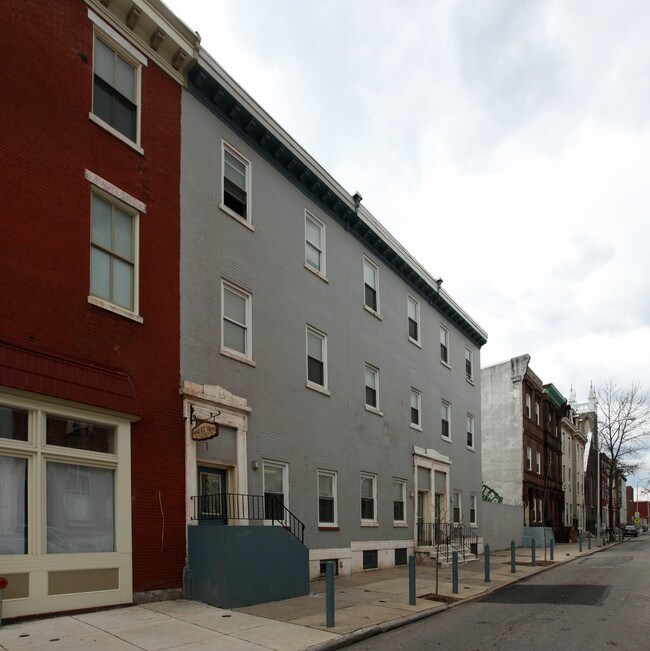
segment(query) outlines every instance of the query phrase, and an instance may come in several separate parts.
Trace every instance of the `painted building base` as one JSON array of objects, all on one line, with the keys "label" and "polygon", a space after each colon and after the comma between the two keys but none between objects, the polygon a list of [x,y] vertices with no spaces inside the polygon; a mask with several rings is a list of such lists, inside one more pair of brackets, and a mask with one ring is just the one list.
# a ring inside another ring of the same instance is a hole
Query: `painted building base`
[{"label": "painted building base", "polygon": [[542,548],[549,545],[552,540],[555,544],[555,539],[552,527],[524,527],[523,542],[525,547],[532,547],[532,540],[535,540],[536,548]]}]

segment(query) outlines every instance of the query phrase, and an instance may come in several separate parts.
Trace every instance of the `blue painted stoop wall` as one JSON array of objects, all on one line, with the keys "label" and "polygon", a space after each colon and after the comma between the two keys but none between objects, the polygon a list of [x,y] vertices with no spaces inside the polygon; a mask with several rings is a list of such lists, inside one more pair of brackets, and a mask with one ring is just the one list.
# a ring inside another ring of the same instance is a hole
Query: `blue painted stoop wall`
[{"label": "blue painted stoop wall", "polygon": [[306,595],[309,593],[309,550],[287,531],[277,526],[229,526],[215,525],[188,526],[188,566],[185,571],[184,592],[185,597],[223,608],[235,608]]}]

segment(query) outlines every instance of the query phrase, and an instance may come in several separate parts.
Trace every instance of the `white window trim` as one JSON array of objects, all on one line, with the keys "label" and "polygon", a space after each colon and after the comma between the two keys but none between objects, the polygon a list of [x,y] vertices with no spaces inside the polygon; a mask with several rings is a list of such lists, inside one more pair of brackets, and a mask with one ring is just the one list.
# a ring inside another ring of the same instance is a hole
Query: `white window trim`
[{"label": "white window trim", "polygon": [[420,305],[419,301],[409,294],[407,294],[407,326],[410,318],[408,314],[408,309],[410,304],[413,303],[415,306],[416,319],[415,320],[417,326],[417,330],[418,338],[416,339],[412,338],[409,333],[408,338],[410,342],[419,347],[422,348],[421,341],[421,334],[420,311]]},{"label": "white window trim", "polygon": [[[467,414],[467,419],[471,424],[472,445],[467,445],[467,449],[474,451],[475,451],[475,418],[472,414],[468,413]],[[471,432],[466,432],[469,433]]]},{"label": "white window trim", "polygon": [[[328,388],[328,361],[327,338],[326,334],[310,325],[306,325],[306,337],[305,341],[306,345],[305,367],[306,375],[306,379],[305,386],[310,389],[314,390],[330,397],[331,393]],[[323,374],[324,384],[320,385],[308,379],[309,377],[309,371],[308,367],[309,361],[309,350],[308,345],[310,333],[321,339],[322,343],[323,365]]]},{"label": "white window trim", "polygon": [[[90,285],[92,270],[90,266],[90,255],[89,259],[89,291],[86,302],[139,323],[143,323],[143,318],[139,313],[139,245],[140,239],[139,235],[140,215],[139,207],[143,207],[146,213],[146,205],[107,181],[85,169],[85,178],[95,187],[91,191],[90,221],[92,221],[92,195],[95,194],[133,217],[133,310],[124,307],[90,293]],[[92,252],[92,237],[89,243]]]},{"label": "white window trim", "polygon": [[[444,331],[446,333],[446,337],[447,345],[446,343],[447,355],[448,360],[444,361],[441,354],[440,359],[441,364],[442,364],[448,368],[451,368],[451,362],[450,339],[450,332],[448,328],[442,324],[440,324],[440,332]],[[443,342],[438,342],[441,344]]]},{"label": "white window trim", "polygon": [[[319,469],[317,471],[317,504],[318,524],[318,528],[338,528],[338,505],[337,472]],[[320,522],[320,495],[319,480],[321,475],[332,477],[333,507],[333,522]]]},{"label": "white window trim", "polygon": [[[221,140],[221,170],[220,185],[221,183],[219,209],[253,232],[255,231],[252,221],[252,195],[251,191],[252,183],[252,162],[247,158],[233,146],[225,140]],[[225,176],[225,153],[226,149],[246,166],[246,219],[226,205],[224,200],[225,186],[224,180]]]},{"label": "white window trim", "polygon": [[[381,320],[380,288],[379,267],[365,255],[363,255],[364,270],[363,281],[363,301],[364,309],[374,316]],[[375,285],[376,305],[377,303],[376,310],[368,306],[365,299],[365,269],[366,265],[374,269],[375,275]]]},{"label": "white window trim", "polygon": [[411,406],[409,402],[409,424],[410,428],[420,431],[423,431],[422,422],[421,394],[421,392],[413,387],[411,387],[410,393],[410,397],[415,395],[417,399],[417,409],[419,417],[419,423],[415,424],[416,423],[411,422],[411,413],[410,415]]},{"label": "white window trim", "polygon": [[[470,520],[469,524],[473,528],[478,528],[478,500],[477,493],[470,493],[470,505],[469,516]],[[473,522],[471,516],[472,510],[472,501],[474,504],[474,513],[476,518]]]},{"label": "white window trim", "polygon": [[[254,366],[252,351],[252,294],[229,281],[222,279],[221,286],[221,308],[220,316],[221,340],[220,353],[223,355],[244,363]],[[224,319],[224,291],[226,288],[246,299],[246,343],[247,355],[240,352],[229,348],[224,345],[224,329],[223,325]]]},{"label": "white window trim", "polygon": [[[282,487],[284,499],[284,506],[286,509],[290,509],[289,502],[289,463],[266,459],[262,459],[262,493],[264,500],[266,491],[265,488],[264,469],[266,466],[279,468],[283,468],[282,479],[283,485]],[[268,519],[263,520],[265,525],[280,524],[275,521]]]},{"label": "white window trim", "polygon": [[[441,406],[447,406],[447,418],[449,434],[448,436],[444,436],[441,432],[441,437],[443,441],[452,442],[451,429],[451,403],[445,400],[441,400]],[[441,430],[442,428],[442,411],[441,413]]]},{"label": "white window trim", "polygon": [[324,281],[329,282],[326,270],[326,228],[325,224],[306,208],[305,211],[305,248],[307,244],[307,224],[309,219],[319,227],[321,234],[321,268],[320,270],[312,266],[307,260],[306,249],[305,252],[305,260],[304,265],[306,269],[313,273]]},{"label": "white window trim", "polygon": [[402,520],[394,520],[394,509],[393,512],[393,526],[405,526],[408,524],[407,515],[407,491],[406,493],[407,484],[406,480],[397,478],[393,478],[393,484],[399,483],[402,487],[402,495],[404,507],[404,516]]},{"label": "white window trim", "polygon": [[[368,363],[366,363],[364,367],[364,401],[366,410],[377,415],[383,416],[383,411],[381,410],[380,393],[380,370],[376,367]],[[376,401],[377,405],[375,406],[369,405],[366,401],[365,390],[367,386],[365,382],[365,371],[367,370],[371,371],[374,375],[376,382]]]},{"label": "white window trim", "polygon": [[[360,520],[361,526],[378,526],[378,520],[377,516],[378,512],[377,491],[377,475],[375,474],[362,472],[360,475],[359,489],[360,487],[360,499],[359,503],[360,513]],[[365,478],[368,478],[372,480],[374,509],[373,507],[374,515],[374,519],[364,519],[361,515],[361,479]]]},{"label": "white window trim", "polygon": [[[119,33],[111,27],[95,13],[88,9],[88,17],[94,25],[93,38],[93,52],[92,69],[94,86],[95,39],[99,38],[126,60],[134,66],[136,75],[136,139],[132,140],[93,113],[92,108],[92,99],[89,114],[90,120],[132,148],[140,154],[145,154],[141,144],[142,81],[142,66],[148,66],[148,59]],[[97,35],[101,33],[101,37]]]},{"label": "white window trim", "polygon": [[468,383],[474,385],[474,353],[470,348],[466,346],[465,349],[465,362],[467,362],[468,356],[469,353],[469,360],[471,368],[471,374],[467,376],[466,367],[465,363],[465,378]]}]

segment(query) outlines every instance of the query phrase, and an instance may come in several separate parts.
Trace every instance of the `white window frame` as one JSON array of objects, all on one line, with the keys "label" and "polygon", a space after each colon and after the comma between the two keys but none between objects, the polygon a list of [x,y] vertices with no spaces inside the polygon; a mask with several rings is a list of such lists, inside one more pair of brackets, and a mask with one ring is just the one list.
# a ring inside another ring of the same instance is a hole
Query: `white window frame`
[{"label": "white window frame", "polygon": [[[379,415],[383,415],[380,406],[380,369],[368,363],[366,363],[364,367],[364,396],[365,408],[366,410]],[[369,373],[374,377],[375,386],[374,388],[375,392],[376,404],[372,405],[367,402],[367,388],[373,388],[368,386],[366,379],[366,374]]]},{"label": "white window frame", "polygon": [[527,390],[525,400],[526,417],[531,420],[532,414],[532,410],[531,395]]},{"label": "white window frame", "polygon": [[[415,388],[411,387],[410,394],[410,404],[409,415],[410,427],[417,430],[422,431],[422,420],[421,397],[421,392]],[[417,411],[418,418],[418,422],[414,423],[412,419],[413,418],[412,413],[413,408]],[[415,398],[415,407],[413,404]]]},{"label": "white window frame", "polygon": [[[474,356],[473,352],[470,348],[466,346],[465,349],[465,377],[468,382],[473,384],[474,380]],[[469,366],[469,374],[468,371],[468,364]]]},{"label": "white window frame", "polygon": [[[452,441],[451,428],[451,403],[445,400],[441,400],[441,438],[446,441]],[[448,425],[448,435],[446,436],[444,435],[443,428],[442,424],[445,419]],[[444,416],[443,409],[446,413],[446,420]]]},{"label": "white window frame", "polygon": [[[467,412],[466,418],[467,442],[467,448],[471,450],[475,450],[475,420],[474,416]],[[471,443],[470,440],[470,434],[471,436]]]},{"label": "white window frame", "polygon": [[[359,504],[360,508],[360,516],[361,526],[376,526],[378,522],[377,515],[378,515],[377,492],[377,475],[375,474],[362,472],[360,475],[360,500]],[[373,510],[374,518],[364,518],[362,514],[363,514],[362,504],[361,500],[364,499],[361,490],[361,484],[364,479],[368,479],[371,480],[373,492],[372,498],[373,502]]]},{"label": "white window frame", "polygon": [[[393,478],[393,522],[394,526],[405,525],[407,524],[407,509],[406,492],[407,482],[403,479]],[[394,506],[395,500],[396,502],[394,492],[397,485],[401,486],[402,497],[403,511],[403,519],[395,519]]]},{"label": "white window frame", "polygon": [[[305,268],[314,273],[322,279],[327,281],[326,268],[326,225],[312,213],[305,208],[305,260],[304,264]],[[319,229],[321,242],[320,248],[315,244],[309,240],[308,231],[308,223],[310,222]],[[309,245],[319,252],[321,261],[320,268],[317,268],[308,261],[307,250]]]},{"label": "white window frame", "polygon": [[[330,391],[328,390],[327,335],[321,331],[307,324],[306,329],[306,387],[330,396]],[[309,379],[309,338],[311,335],[321,340],[322,346],[321,350],[323,359],[322,361],[323,367],[323,383],[322,385]]]},{"label": "white window frame", "polygon": [[527,446],[526,451],[526,468],[528,471],[532,471],[532,448],[529,446]]},{"label": "white window frame", "polygon": [[537,399],[535,402],[535,421],[537,425],[540,425],[540,403]]},{"label": "white window frame", "polygon": [[[450,343],[450,334],[449,329],[444,326],[445,325],[440,324],[440,360],[442,364],[450,368],[451,368]],[[443,348],[446,355],[446,359],[443,358]]]},{"label": "white window frame", "polygon": [[[478,527],[478,500],[477,493],[470,493],[470,502],[469,517],[470,521],[469,523],[471,527]],[[475,515],[472,518],[472,512]]]},{"label": "white window frame", "polygon": [[[407,324],[409,341],[421,348],[421,336],[420,313],[420,303],[411,295],[407,293]],[[416,338],[412,337],[410,333],[411,325],[411,321],[415,322],[416,334]],[[410,312],[413,311],[416,318],[412,319]]]},{"label": "white window frame", "polygon": [[[366,256],[364,254],[363,259],[363,293],[364,291],[363,300],[364,308],[376,317],[380,317],[380,302],[379,279],[379,267]],[[366,303],[366,285],[375,291],[375,300],[376,306],[374,308]],[[373,287],[366,282],[366,269],[370,270],[374,275],[374,279],[375,287]]]},{"label": "white window frame", "polygon": [[[221,154],[221,187],[219,208],[224,212],[252,231],[254,231],[252,220],[252,195],[251,191],[252,183],[252,162],[247,158],[231,144],[222,139]],[[240,162],[245,168],[245,174],[246,214],[242,216],[233,209],[227,206],[225,202],[225,179],[226,151]]]},{"label": "white window frame", "polygon": [[[92,87],[91,109],[89,113],[89,119],[96,124],[141,154],[145,154],[141,144],[142,76],[142,68],[148,65],[147,58],[120,34],[89,9],[88,16],[94,26],[93,36]],[[94,113],[95,44],[97,39],[112,50],[128,64],[135,68],[134,94],[136,110],[135,123],[136,136],[134,140],[125,135]]]},{"label": "white window frame", "polygon": [[[142,324],[143,319],[139,312],[139,241],[140,219],[141,213],[146,213],[146,205],[114,185],[90,171],[85,169],[85,178],[91,183],[90,222],[90,256],[92,256],[93,245],[92,236],[92,211],[93,197],[95,196],[132,217],[133,279],[132,291],[133,295],[133,308],[131,309],[115,303],[108,299],[92,294],[92,262],[89,257],[89,287],[88,302],[102,308]],[[108,251],[102,247],[96,246],[97,250]],[[117,257],[113,253],[109,252],[112,257]]]},{"label": "white window frame", "polygon": [[536,451],[535,459],[536,467],[536,473],[541,476],[541,453],[538,451]]},{"label": "white window frame", "polygon": [[[289,509],[289,464],[285,462],[263,459],[262,462],[262,493],[265,499],[266,492],[265,477],[265,467],[281,468],[282,472],[282,486],[283,504],[284,508]],[[265,518],[264,523],[268,525],[273,523],[273,520]],[[263,507],[266,509],[266,502]],[[275,523],[279,524],[276,519]]]},{"label": "white window frame", "polygon": [[[452,506],[451,511],[453,524],[462,524],[462,490],[454,490],[452,493]],[[458,512],[458,517],[456,517],[456,509]]]},{"label": "white window frame", "polygon": [[[252,294],[240,287],[229,281],[222,279],[221,286],[221,341],[220,354],[248,364],[254,366],[252,354]],[[245,300],[245,311],[246,323],[242,324],[238,323],[232,319],[226,317],[224,310],[226,290],[232,292]],[[245,353],[227,347],[224,342],[224,321],[228,320],[238,326],[245,328]]]},{"label": "white window frame", "polygon": [[[319,469],[317,471],[317,504],[318,524],[319,528],[338,527],[338,510],[337,487],[337,472]],[[332,478],[333,522],[325,522],[320,520],[320,502],[321,498],[320,489],[320,476]]]}]

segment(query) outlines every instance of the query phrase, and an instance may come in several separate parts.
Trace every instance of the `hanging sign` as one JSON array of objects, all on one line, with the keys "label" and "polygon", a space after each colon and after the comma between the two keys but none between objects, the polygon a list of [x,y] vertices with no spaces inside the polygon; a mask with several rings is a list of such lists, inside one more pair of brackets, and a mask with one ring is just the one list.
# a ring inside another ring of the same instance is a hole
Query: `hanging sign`
[{"label": "hanging sign", "polygon": [[208,422],[201,422],[193,427],[191,431],[192,439],[196,441],[207,440],[217,437],[219,433],[217,424]]}]

